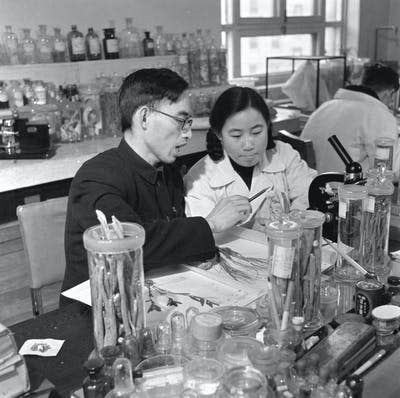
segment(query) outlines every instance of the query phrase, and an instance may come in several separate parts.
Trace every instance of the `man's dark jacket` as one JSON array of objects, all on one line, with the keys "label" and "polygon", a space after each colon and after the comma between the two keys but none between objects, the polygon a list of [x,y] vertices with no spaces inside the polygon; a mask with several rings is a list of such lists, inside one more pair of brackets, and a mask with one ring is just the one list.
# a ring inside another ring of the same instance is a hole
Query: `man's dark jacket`
[{"label": "man's dark jacket", "polygon": [[104,212],[109,222],[113,214],[121,221],[129,221],[141,224],[145,229],[144,264],[145,271],[152,268],[208,259],[215,255],[215,244],[211,230],[203,217],[185,217],[184,208],[184,191],[183,182],[178,169],[172,165],[164,165],[162,173],[145,161],[133,151],[123,138],[119,147],[104,152],[85,162],[77,173],[71,185],[68,203],[65,237],[66,269],[62,290],[68,289],[88,279],[87,254],[83,246],[82,234],[89,227],[98,224],[95,212],[96,208]]}]

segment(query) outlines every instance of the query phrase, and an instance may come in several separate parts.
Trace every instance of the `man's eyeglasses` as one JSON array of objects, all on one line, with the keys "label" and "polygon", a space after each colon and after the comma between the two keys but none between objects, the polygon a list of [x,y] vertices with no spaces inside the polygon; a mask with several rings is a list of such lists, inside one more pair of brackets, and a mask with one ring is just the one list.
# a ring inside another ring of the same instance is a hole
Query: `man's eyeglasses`
[{"label": "man's eyeglasses", "polygon": [[152,107],[151,109],[156,112],[171,118],[180,123],[180,127],[182,131],[187,131],[191,128],[193,121],[193,120],[192,116],[188,115],[187,117],[183,118],[178,117],[164,112],[158,110]]}]

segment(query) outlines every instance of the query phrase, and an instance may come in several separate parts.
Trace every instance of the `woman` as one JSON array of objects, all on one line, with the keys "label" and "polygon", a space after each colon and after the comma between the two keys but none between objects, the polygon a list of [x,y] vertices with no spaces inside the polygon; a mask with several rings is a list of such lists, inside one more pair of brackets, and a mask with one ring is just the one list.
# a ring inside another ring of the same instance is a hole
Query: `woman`
[{"label": "woman", "polygon": [[207,135],[207,146],[208,154],[194,165],[185,177],[186,191],[186,213],[190,216],[207,216],[221,198],[236,195],[241,195],[249,198],[265,188],[267,191],[251,202],[252,213],[247,221],[249,227],[257,228],[258,222],[278,218],[284,212],[293,209],[306,209],[308,205],[308,192],[309,184],[316,175],[316,171],[309,168],[296,151],[288,144],[278,141],[274,142],[272,135],[272,127],[268,108],[261,96],[252,89],[244,87],[232,87],[221,94],[211,111],[210,120],[210,129]]}]

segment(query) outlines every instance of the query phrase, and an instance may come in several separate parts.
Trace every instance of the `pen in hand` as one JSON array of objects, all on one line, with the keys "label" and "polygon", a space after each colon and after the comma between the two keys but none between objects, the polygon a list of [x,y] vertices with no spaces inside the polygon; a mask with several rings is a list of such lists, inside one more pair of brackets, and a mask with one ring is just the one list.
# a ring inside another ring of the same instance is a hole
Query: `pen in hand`
[{"label": "pen in hand", "polygon": [[251,197],[249,198],[249,202],[251,202],[260,196],[267,191],[271,191],[273,189],[270,187],[266,188],[265,188],[260,191]]}]

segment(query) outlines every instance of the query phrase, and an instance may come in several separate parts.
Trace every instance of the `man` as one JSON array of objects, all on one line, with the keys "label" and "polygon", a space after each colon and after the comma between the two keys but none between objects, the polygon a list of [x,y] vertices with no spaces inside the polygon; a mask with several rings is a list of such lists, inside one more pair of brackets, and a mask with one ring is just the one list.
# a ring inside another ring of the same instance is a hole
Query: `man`
[{"label": "man", "polygon": [[[395,139],[395,147],[397,147],[397,127],[396,120],[388,106],[393,103],[394,95],[399,88],[399,75],[389,67],[378,64],[365,67],[361,86],[349,86],[345,89],[339,89],[333,99],[322,104],[310,117],[300,137],[312,140],[315,152],[317,169],[318,173],[333,171],[344,172],[345,166],[342,161],[327,140],[331,135],[335,134],[354,160],[360,163],[364,172],[373,166],[375,153],[375,139],[381,137],[389,137]],[[394,150],[394,171],[398,172],[399,164],[398,151]]]},{"label": "man", "polygon": [[191,137],[192,120],[186,82],[176,73],[167,69],[143,69],[133,73],[125,79],[120,90],[119,105],[124,136],[118,147],[104,152],[87,161],[77,173],[70,188],[65,235],[66,268],[63,290],[72,287],[88,278],[86,252],[83,246],[82,235],[87,228],[99,223],[95,213],[96,208],[103,211],[109,222],[114,214],[119,220],[138,223],[145,228],[144,261],[145,270],[166,265],[206,260],[215,256],[214,232],[221,232],[246,219],[250,211],[249,199],[239,196],[233,196],[220,201],[207,217],[185,217],[183,181],[178,169],[173,164],[183,147]]}]

